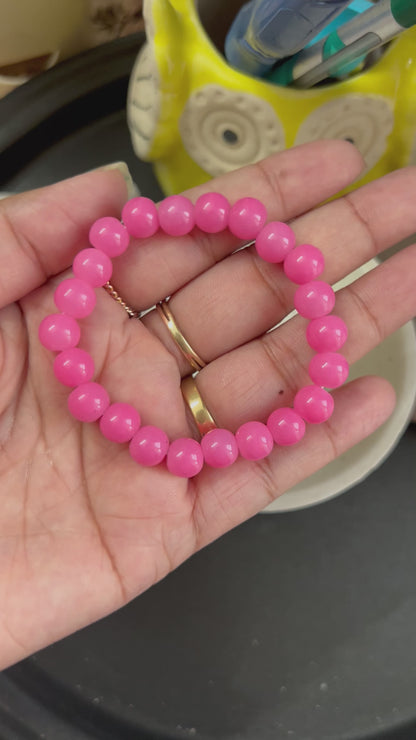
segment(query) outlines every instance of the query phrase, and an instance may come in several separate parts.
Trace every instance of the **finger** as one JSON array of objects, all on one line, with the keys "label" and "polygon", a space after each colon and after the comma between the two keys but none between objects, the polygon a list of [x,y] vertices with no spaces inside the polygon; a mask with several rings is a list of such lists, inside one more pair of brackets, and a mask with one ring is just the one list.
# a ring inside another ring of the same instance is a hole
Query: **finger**
[{"label": "finger", "polygon": [[[205,367],[197,377],[197,386],[207,406],[219,426],[234,430],[247,420],[265,421],[275,407],[291,405],[296,391],[308,381],[307,367],[314,351],[308,346],[305,337],[306,321],[298,316],[271,332],[221,357]],[[416,292],[414,288],[414,275],[416,271],[416,244],[398,253],[348,287],[338,292],[334,313],[342,317],[348,326],[349,338],[341,351],[351,364],[380,343],[383,339],[413,317],[416,312]]]},{"label": "finger", "polygon": [[218,471],[206,467],[195,481],[196,492],[194,513],[195,527],[199,535],[198,547],[202,547],[256,513],[292,487],[371,434],[387,419],[393,410],[395,398],[393,388],[382,378],[364,377],[350,383],[334,392],[335,410],[330,422],[316,426],[310,425],[303,440],[293,447],[275,448],[269,457],[257,463],[246,461],[240,458],[232,467]]},{"label": "finger", "polygon": [[0,203],[0,306],[6,305],[22,297],[45,282],[48,277],[59,273],[68,267],[79,250],[88,246],[88,233],[92,222],[103,215],[119,215],[127,194],[124,176],[118,170],[96,170],[47,187],[3,199]]},{"label": "finger", "polygon": [[[290,220],[295,216],[313,207],[351,183],[359,174],[362,168],[361,157],[355,147],[346,142],[328,140],[303,145],[277,154],[259,163],[230,173],[215,179],[186,193],[193,202],[204,192],[220,191],[233,203],[243,196],[253,196],[262,201],[267,208],[269,219]],[[150,239],[134,243],[120,261],[115,265],[114,283],[127,302],[140,310],[146,309],[177,290],[189,281],[235,250],[242,243],[227,231],[216,235],[209,235],[194,229],[192,233],[184,237],[176,238],[158,234]]]},{"label": "finger", "polygon": [[[266,263],[257,254],[253,247],[233,254],[191,282],[172,297],[169,305],[183,334],[197,353],[208,362],[262,334],[278,323],[293,307],[293,295],[296,288],[284,275],[281,265]],[[323,206],[292,222],[298,243],[312,243],[323,251],[325,258],[325,270],[321,278],[333,283],[395,242],[416,231],[416,210],[414,204],[414,194],[416,187],[416,168],[408,168],[393,173],[350,194],[346,197]],[[146,317],[145,322],[164,342],[177,358],[183,374],[189,373],[189,365],[174,343],[158,315],[154,312]]]}]

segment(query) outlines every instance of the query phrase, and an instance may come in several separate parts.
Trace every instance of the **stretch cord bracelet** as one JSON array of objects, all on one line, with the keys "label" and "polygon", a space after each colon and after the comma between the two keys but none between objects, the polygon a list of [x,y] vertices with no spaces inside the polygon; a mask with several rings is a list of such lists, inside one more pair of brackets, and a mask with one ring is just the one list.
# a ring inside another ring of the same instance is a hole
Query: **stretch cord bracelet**
[{"label": "stretch cord bracelet", "polygon": [[[194,206],[186,196],[169,196],[157,206],[147,197],[137,197],[127,202],[122,211],[122,221],[112,217],[101,218],[92,225],[89,236],[91,246],[79,252],[73,262],[73,277],[63,280],[55,290],[54,299],[59,312],[45,317],[39,328],[40,341],[48,349],[58,353],[53,366],[56,378],[63,384],[72,388],[68,400],[69,412],[78,420],[84,422],[98,422],[103,436],[117,443],[129,443],[130,456],[141,465],[154,466],[165,460],[168,470],[175,475],[189,479],[199,473],[204,464],[217,468],[229,467],[239,456],[251,460],[259,460],[270,454],[274,445],[285,446],[297,443],[305,435],[305,422],[316,424],[326,421],[333,413],[334,401],[328,390],[341,386],[348,376],[348,362],[338,351],[347,339],[347,328],[343,320],[331,313],[335,303],[335,293],[329,284],[318,279],[324,268],[324,257],[319,249],[309,244],[295,245],[295,232],[286,224],[278,221],[266,222],[267,214],[264,205],[258,200],[250,197],[242,198],[231,206],[225,197],[217,193],[208,193],[199,197]],[[91,314],[96,304],[95,288],[105,286],[112,274],[112,258],[122,255],[129,245],[130,236],[136,239],[148,239],[160,229],[168,235],[181,236],[190,233],[195,226],[210,235],[227,229],[245,243],[255,240],[255,247],[259,256],[269,263],[282,263],[286,276],[298,286],[294,295],[294,307],[300,315],[310,320],[306,332],[307,343],[316,351],[309,364],[309,374],[312,384],[302,387],[295,395],[293,407],[279,407],[271,413],[266,422],[250,421],[242,424],[234,435],[230,430],[215,428],[205,434],[199,442],[192,438],[181,438],[170,441],[164,431],[153,425],[142,426],[139,412],[130,404],[111,401],[105,388],[94,381],[94,361],[88,352],[78,347],[81,331],[77,321]]]}]

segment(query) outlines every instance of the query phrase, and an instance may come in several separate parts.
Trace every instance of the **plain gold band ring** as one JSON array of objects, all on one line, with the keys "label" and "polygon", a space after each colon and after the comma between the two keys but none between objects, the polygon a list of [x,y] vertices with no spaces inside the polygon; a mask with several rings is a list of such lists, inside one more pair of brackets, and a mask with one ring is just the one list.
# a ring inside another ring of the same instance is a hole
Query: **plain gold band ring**
[{"label": "plain gold band ring", "polygon": [[170,333],[177,346],[187,360],[191,367],[195,371],[199,371],[207,365],[202,358],[194,351],[180,330],[168,305],[168,301],[166,299],[156,304],[156,309]]},{"label": "plain gold band ring", "polygon": [[186,376],[181,383],[181,388],[182,394],[186,403],[189,408],[198,430],[201,436],[202,436],[213,429],[218,428],[211,414],[207,408],[199,392],[194,379],[193,376]]}]

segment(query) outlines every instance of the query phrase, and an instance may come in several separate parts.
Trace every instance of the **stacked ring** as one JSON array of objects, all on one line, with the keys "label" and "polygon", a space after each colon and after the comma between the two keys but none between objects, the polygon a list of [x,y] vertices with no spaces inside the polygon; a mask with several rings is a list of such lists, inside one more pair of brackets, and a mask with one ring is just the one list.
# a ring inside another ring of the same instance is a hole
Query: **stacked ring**
[{"label": "stacked ring", "polygon": [[[305,434],[305,423],[316,424],[326,421],[333,413],[334,401],[328,390],[342,385],[348,376],[348,362],[339,352],[347,337],[347,328],[342,319],[331,313],[335,303],[335,293],[328,283],[318,279],[324,268],[324,259],[321,251],[310,244],[295,245],[295,234],[287,224],[277,221],[266,222],[267,216],[265,206],[255,198],[242,198],[231,206],[222,194],[206,193],[198,198],[194,206],[186,196],[169,196],[157,206],[146,197],[135,197],[123,207],[122,221],[112,217],[101,218],[92,225],[89,236],[91,246],[78,253],[73,262],[73,277],[63,280],[55,290],[54,299],[59,312],[45,317],[39,328],[40,341],[48,349],[58,353],[53,366],[56,378],[71,389],[68,400],[69,411],[79,422],[99,422],[100,431],[106,438],[120,444],[129,443],[130,456],[143,466],[154,466],[165,460],[168,470],[175,475],[188,479],[199,473],[205,464],[217,468],[229,467],[239,456],[251,460],[259,460],[270,454],[274,445],[286,446],[299,442]],[[300,389],[295,395],[293,406],[277,408],[269,415],[267,422],[249,421],[240,426],[235,434],[226,429],[212,428],[203,435],[200,443],[191,438],[169,439],[164,431],[153,425],[142,426],[139,413],[132,405],[111,400],[105,388],[94,380],[94,362],[89,353],[77,346],[80,339],[80,327],[77,320],[88,316],[94,309],[96,301],[95,288],[103,286],[111,279],[112,259],[124,253],[132,236],[138,240],[152,236],[159,229],[168,235],[183,236],[195,228],[213,234],[228,228],[230,232],[244,242],[255,241],[255,247],[260,257],[271,263],[282,263],[286,276],[297,285],[294,297],[294,305],[298,313],[309,320],[306,332],[307,342],[316,353],[309,362],[309,373],[312,383]]]},{"label": "stacked ring", "polygon": [[199,372],[206,364],[204,360],[196,353],[180,330],[172,313],[168,304],[168,299],[160,302],[156,305],[156,309],[163,322],[168,329],[175,343],[183,355],[190,365],[193,371]]}]

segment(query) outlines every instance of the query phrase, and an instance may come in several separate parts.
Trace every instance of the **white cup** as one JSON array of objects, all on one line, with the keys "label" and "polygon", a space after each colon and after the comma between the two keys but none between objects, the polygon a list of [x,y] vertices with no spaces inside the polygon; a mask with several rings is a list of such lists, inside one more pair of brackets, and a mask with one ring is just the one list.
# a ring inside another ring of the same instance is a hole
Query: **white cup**
[{"label": "white cup", "polygon": [[[86,23],[88,7],[87,0],[0,0],[0,68],[16,66],[18,64],[23,67],[25,62],[43,57],[46,57],[42,69],[46,69],[54,64],[60,59],[80,51],[83,45],[83,30]],[[12,70],[0,74],[0,97],[27,80],[28,76],[20,68],[17,73]]]},{"label": "white cup", "polygon": [[[262,513],[271,513],[297,510],[328,500],[346,491],[364,479],[383,462],[397,444],[409,423],[415,406],[416,394],[416,336],[414,323],[410,322],[398,330],[351,367],[349,380],[366,375],[378,375],[388,379],[396,393],[396,406],[390,418],[372,435],[288,491],[264,509]],[[373,259],[334,286],[335,290],[344,287],[375,267],[380,261]]]}]

